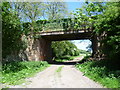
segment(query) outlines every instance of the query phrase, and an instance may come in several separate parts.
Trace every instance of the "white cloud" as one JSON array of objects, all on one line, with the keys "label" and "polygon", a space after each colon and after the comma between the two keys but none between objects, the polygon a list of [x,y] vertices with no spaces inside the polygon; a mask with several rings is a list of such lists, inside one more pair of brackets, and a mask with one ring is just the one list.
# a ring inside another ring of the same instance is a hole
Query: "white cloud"
[{"label": "white cloud", "polygon": [[77,49],[87,50],[86,46],[87,47],[89,46],[87,45],[91,44],[91,41],[89,40],[72,40],[72,42],[79,48]]}]

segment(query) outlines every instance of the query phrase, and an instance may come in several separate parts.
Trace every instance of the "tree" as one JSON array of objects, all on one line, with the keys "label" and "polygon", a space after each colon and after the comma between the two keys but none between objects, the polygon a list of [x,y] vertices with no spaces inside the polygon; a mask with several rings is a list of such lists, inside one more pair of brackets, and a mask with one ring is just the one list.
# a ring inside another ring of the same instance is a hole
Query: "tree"
[{"label": "tree", "polygon": [[64,2],[47,2],[46,5],[47,3],[46,13],[49,20],[53,20],[58,19],[65,17],[66,13],[67,15],[66,11],[67,13],[66,3]]},{"label": "tree", "polygon": [[[86,2],[87,4],[84,9],[79,9],[79,11],[75,13],[79,13],[74,15],[76,15],[77,19],[77,21],[80,21],[82,17],[83,18],[84,18],[90,22],[91,22],[95,23],[93,24],[94,28],[94,32],[99,36],[100,47],[102,49],[98,52],[102,52],[100,53],[107,55],[108,58],[112,60],[114,57],[114,60],[118,60],[119,61],[120,45],[120,34],[119,29],[120,31],[120,24],[119,26],[120,20],[120,12],[119,14],[120,8],[120,2],[108,2],[104,3],[96,2],[92,3],[94,2]],[[85,17],[82,16],[83,12],[86,15],[84,15]],[[79,18],[80,16],[80,20]]]},{"label": "tree", "polygon": [[84,6],[81,8],[76,9],[76,12],[72,14],[74,14],[74,16],[75,20],[74,18],[75,25],[74,28],[77,29],[81,29],[86,28],[84,29],[88,28],[92,28],[91,27],[95,21],[95,20],[99,14],[101,14],[104,9],[105,8],[104,3],[100,2],[86,2]]},{"label": "tree", "polygon": [[52,45],[53,52],[53,56],[57,58],[62,58],[62,57],[67,55],[71,56],[75,56],[79,55],[79,51],[80,52],[79,50],[72,42],[68,41],[59,41],[57,42],[53,42]]},{"label": "tree", "polygon": [[17,55],[22,47],[23,45],[22,41],[21,40],[22,31],[21,30],[21,25],[20,20],[16,14],[14,13],[17,13],[13,11],[12,12],[11,7],[9,2],[3,2],[2,5],[2,48],[3,58],[4,58],[8,55],[12,54]]},{"label": "tree", "polygon": [[[3,57],[6,58],[6,56],[11,55],[15,55],[17,56],[20,50],[25,47],[26,48],[27,48],[26,45],[31,47],[29,49],[33,46],[34,40],[34,39],[30,37],[34,36],[33,34],[36,30],[36,20],[41,16],[41,12],[40,12],[41,10],[40,5],[43,3],[31,3],[23,2],[25,3],[18,2],[14,3],[16,2],[3,2],[2,7],[2,22],[3,30],[2,34],[3,32],[2,38],[3,42],[1,43],[4,45],[3,48]],[[22,36],[26,33],[30,33],[29,37],[27,37],[31,39],[26,41],[28,42],[23,42],[22,40]],[[26,19],[25,19],[26,17],[28,21],[29,19],[29,24],[28,22],[29,28],[27,29],[22,28],[24,27],[23,21],[24,23]],[[25,44],[26,43],[28,44]]]},{"label": "tree", "polygon": [[19,16],[23,22],[27,22],[25,21],[29,22],[29,26],[27,27],[29,27],[28,32],[32,34],[31,35],[36,31],[38,31],[36,21],[42,17],[44,9],[44,5],[45,6],[43,2],[16,2],[18,3],[13,2],[12,5],[13,8],[17,11]]},{"label": "tree", "polygon": [[120,2],[111,2],[113,3],[108,3],[106,4],[106,8],[103,12],[103,14],[96,16],[99,18],[95,21],[97,22],[95,25],[95,29],[96,33],[100,35],[103,34],[104,34],[104,39],[100,42],[103,44],[103,48],[102,52],[107,55],[110,59],[118,60],[119,61],[120,45],[120,34],[119,29],[120,31],[120,24],[119,26],[120,20],[120,12],[119,14],[120,8]]}]

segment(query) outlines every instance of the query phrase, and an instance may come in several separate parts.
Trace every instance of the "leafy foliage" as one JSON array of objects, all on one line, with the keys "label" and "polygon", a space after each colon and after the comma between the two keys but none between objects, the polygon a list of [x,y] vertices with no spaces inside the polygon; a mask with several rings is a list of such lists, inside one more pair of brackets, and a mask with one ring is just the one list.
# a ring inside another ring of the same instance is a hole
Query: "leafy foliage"
[{"label": "leafy foliage", "polygon": [[89,51],[81,50],[80,49],[80,54],[91,54]]},{"label": "leafy foliage", "polygon": [[[120,2],[105,2],[107,3],[101,2],[86,2],[86,4],[83,8],[77,9],[76,13],[74,13],[74,14],[77,19],[75,20],[79,23],[84,21],[85,20],[90,23],[93,23],[94,28],[94,32],[99,36],[100,36],[100,39],[99,40],[101,44],[101,50],[103,54],[107,55],[107,57],[112,59],[114,58],[112,57],[117,57],[113,59],[118,60],[119,59],[120,47],[120,31],[119,33],[120,29],[120,12],[119,14],[120,8]],[[76,26],[77,28],[77,25]]]},{"label": "leafy foliage", "polygon": [[21,40],[22,31],[21,30],[21,25],[20,20],[16,14],[16,12],[12,11],[11,10],[10,4],[8,2],[4,2],[2,5],[2,46],[3,44],[2,49],[3,57],[5,57],[10,54],[12,53],[16,55],[20,50],[22,48],[24,48],[23,44],[24,44]]},{"label": "leafy foliage", "polygon": [[106,35],[105,39],[102,40],[103,45],[104,43],[103,49],[103,53],[105,53],[109,58],[113,59],[113,56],[115,60],[119,60],[120,46],[120,14],[119,10],[120,12],[120,8],[119,5],[120,7],[120,2],[115,2],[113,3],[107,3],[107,7],[103,13],[103,14],[96,16],[99,18],[95,21],[99,22],[95,24],[95,32],[99,34],[101,34],[105,32],[106,32],[107,36]]},{"label": "leafy foliage", "polygon": [[72,42],[68,41],[59,41],[61,42],[57,41],[59,42],[53,42],[52,45],[53,52],[53,56],[57,58],[62,58],[62,57],[67,55],[72,56],[78,56],[79,54],[79,49],[77,49],[77,48]]},{"label": "leafy foliage", "polygon": [[48,63],[47,62],[37,61],[26,62],[28,61],[24,62],[10,62],[3,64],[2,69],[2,83],[5,83],[13,85],[20,84],[23,82],[26,77],[29,77],[35,74],[35,73],[44,69],[47,67],[48,67]]},{"label": "leafy foliage", "polygon": [[110,61],[90,61],[86,60],[83,64],[76,64],[76,68],[77,68],[84,73],[85,76],[87,76],[95,81],[99,82],[99,83],[108,88],[120,88],[120,85],[119,87],[120,83],[120,70],[117,70],[114,65],[114,68],[113,65],[112,66]]}]

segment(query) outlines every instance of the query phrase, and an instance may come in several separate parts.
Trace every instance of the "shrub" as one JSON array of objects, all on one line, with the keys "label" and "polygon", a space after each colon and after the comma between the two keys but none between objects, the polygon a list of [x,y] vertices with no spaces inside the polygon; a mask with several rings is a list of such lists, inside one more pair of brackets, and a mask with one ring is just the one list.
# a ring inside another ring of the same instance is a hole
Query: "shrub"
[{"label": "shrub", "polygon": [[[59,42],[54,42],[52,43],[53,57],[58,58],[62,58],[66,57],[67,55],[70,56],[78,56],[79,54],[79,50],[72,42],[68,41],[57,41]],[[63,57],[63,56],[64,56],[65,57]]]},{"label": "shrub", "polygon": [[77,68],[85,74],[83,75],[85,75],[94,80],[95,81],[99,82],[99,83],[108,88],[120,88],[119,84],[120,86],[120,70],[117,70],[116,67],[117,66],[115,66],[111,68],[111,64],[108,64],[111,62],[107,61],[87,61],[81,64],[76,64],[76,68]]},{"label": "shrub", "polygon": [[25,61],[23,62],[8,62],[3,64],[2,69],[2,83],[4,83],[13,84],[13,85],[22,83],[23,80],[27,77],[34,75],[35,73],[44,69],[47,67],[48,67],[48,63],[44,61],[45,62],[41,61],[31,61],[27,62],[29,61]]}]

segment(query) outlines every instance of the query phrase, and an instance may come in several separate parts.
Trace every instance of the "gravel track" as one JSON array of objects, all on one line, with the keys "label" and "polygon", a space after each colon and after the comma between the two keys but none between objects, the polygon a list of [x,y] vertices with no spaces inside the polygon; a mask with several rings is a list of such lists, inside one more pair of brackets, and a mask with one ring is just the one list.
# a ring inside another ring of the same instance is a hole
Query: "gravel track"
[{"label": "gravel track", "polygon": [[[21,85],[11,86],[11,88],[103,88],[103,86],[84,76],[84,74],[75,68],[74,65],[62,64],[64,65],[60,64],[52,64],[52,65],[43,71],[38,73],[33,77],[29,78],[26,79],[26,83],[24,83]],[[69,62],[76,62],[84,57],[80,57],[78,58],[77,58],[72,61]],[[61,67],[62,67],[60,71],[58,73],[57,70]]]}]

